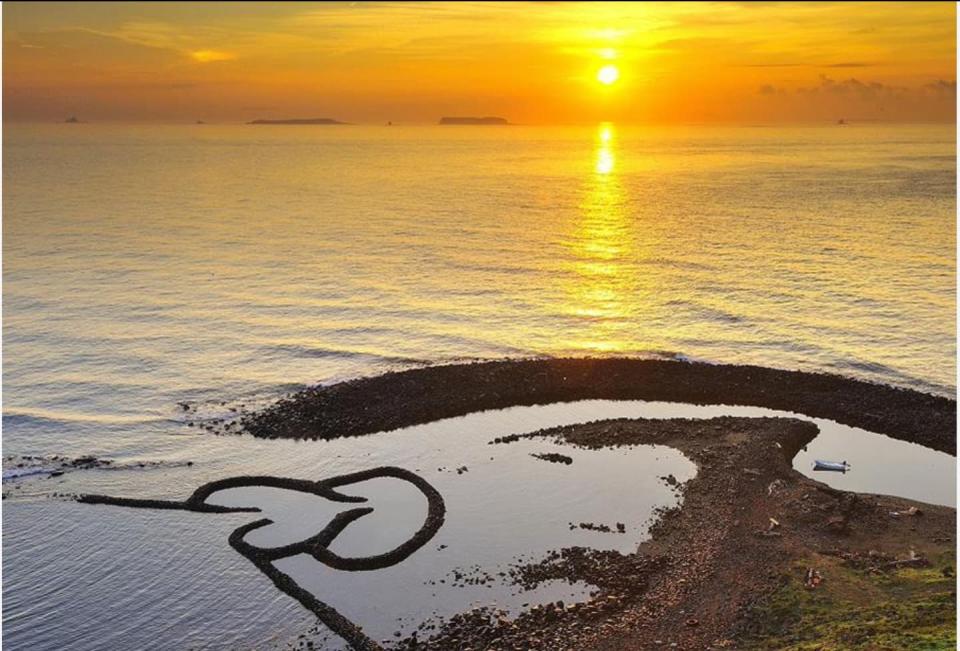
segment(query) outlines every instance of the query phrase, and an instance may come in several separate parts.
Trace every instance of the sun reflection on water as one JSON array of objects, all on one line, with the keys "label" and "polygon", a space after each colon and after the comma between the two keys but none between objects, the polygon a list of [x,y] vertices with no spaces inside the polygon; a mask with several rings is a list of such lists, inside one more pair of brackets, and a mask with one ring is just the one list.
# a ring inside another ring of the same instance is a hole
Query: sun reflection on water
[{"label": "sun reflection on water", "polygon": [[630,220],[627,195],[616,169],[618,145],[615,126],[605,122],[598,127],[594,147],[595,169],[585,178],[585,189],[577,220],[567,241],[572,260],[565,289],[566,302],[563,311],[577,321],[567,345],[572,350],[599,352],[616,352],[636,348],[636,335],[628,325],[635,316],[637,304],[643,304],[641,282],[638,277],[636,261],[636,243]]},{"label": "sun reflection on water", "polygon": [[598,130],[597,142],[598,140],[596,163],[595,169],[597,174],[604,175],[611,174],[614,170],[616,161],[612,143],[614,135],[613,126],[607,123],[603,123]]}]

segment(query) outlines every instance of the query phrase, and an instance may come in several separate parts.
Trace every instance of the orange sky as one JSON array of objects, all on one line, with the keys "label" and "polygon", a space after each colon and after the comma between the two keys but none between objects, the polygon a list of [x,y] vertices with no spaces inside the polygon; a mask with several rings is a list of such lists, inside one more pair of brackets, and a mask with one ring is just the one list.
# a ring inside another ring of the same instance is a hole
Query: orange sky
[{"label": "orange sky", "polygon": [[[4,119],[57,122],[72,114],[89,121],[243,121],[263,117],[330,117],[353,122],[435,122],[441,115],[500,115],[521,123],[579,123],[606,120],[641,123],[733,121],[737,122],[857,119],[954,121],[956,102],[956,6],[952,3],[316,3],[3,3]],[[619,81],[608,87],[596,82],[597,69],[611,62],[621,71]]]}]

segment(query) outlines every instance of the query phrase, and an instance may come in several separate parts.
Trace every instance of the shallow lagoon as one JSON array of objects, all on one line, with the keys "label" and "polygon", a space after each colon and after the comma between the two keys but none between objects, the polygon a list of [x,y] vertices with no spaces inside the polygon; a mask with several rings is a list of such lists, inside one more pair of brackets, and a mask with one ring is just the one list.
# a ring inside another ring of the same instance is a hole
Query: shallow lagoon
[{"label": "shallow lagoon", "polygon": [[[548,550],[577,545],[628,552],[645,539],[655,508],[676,504],[676,492],[660,478],[672,473],[681,483],[695,475],[694,465],[674,449],[652,446],[587,451],[536,437],[504,445],[487,445],[496,437],[554,426],[617,417],[649,418],[789,415],[762,408],[595,400],[485,412],[358,438],[307,442],[209,436],[193,465],[144,469],[75,471],[53,479],[26,478],[6,485],[4,633],[9,648],[55,647],[70,639],[75,648],[134,647],[157,643],[175,647],[196,646],[281,647],[311,626],[312,616],[276,589],[226,543],[231,530],[262,515],[168,512],[82,505],[46,497],[52,491],[182,499],[203,482],[242,473],[318,479],[387,464],[416,471],[439,490],[447,504],[447,521],[430,543],[401,564],[372,573],[337,572],[307,558],[293,557],[277,563],[301,585],[334,604],[378,639],[391,638],[394,631],[408,632],[426,619],[451,615],[475,605],[493,605],[514,613],[525,604],[588,599],[591,586],[552,583],[526,593],[498,576],[514,563],[539,560]],[[955,461],[950,455],[821,419],[811,419],[822,432],[793,462],[798,471],[839,488],[896,495],[953,506]],[[352,486],[342,492],[368,496],[375,511],[349,526],[330,548],[347,555],[373,554],[396,545],[423,521],[424,498],[385,479]],[[291,540],[323,525],[342,506],[287,491],[254,488],[229,490],[209,498],[223,503],[256,501],[278,525],[248,535],[248,543],[270,545]],[[848,474],[812,472],[813,458],[846,459],[854,468]],[[624,534],[571,527],[583,522],[626,526]],[[557,465],[530,455],[552,452],[568,455],[574,463]],[[461,587],[454,586],[457,572],[494,579]]]}]

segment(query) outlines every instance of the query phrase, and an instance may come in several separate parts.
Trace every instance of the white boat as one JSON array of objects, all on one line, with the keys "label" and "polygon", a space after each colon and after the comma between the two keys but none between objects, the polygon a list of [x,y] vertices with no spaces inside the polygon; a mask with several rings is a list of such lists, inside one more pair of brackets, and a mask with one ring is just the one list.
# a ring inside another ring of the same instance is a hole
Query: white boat
[{"label": "white boat", "polygon": [[832,471],[845,473],[850,469],[850,465],[846,461],[838,462],[831,461],[815,460],[813,471]]}]

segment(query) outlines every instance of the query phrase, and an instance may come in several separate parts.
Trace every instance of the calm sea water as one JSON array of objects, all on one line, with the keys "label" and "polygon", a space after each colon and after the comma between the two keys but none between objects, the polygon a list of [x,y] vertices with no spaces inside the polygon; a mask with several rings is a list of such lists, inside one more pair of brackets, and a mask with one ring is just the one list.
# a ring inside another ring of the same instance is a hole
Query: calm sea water
[{"label": "calm sea water", "polygon": [[293,127],[241,126],[131,127],[52,125],[6,127],[4,135],[4,440],[6,453],[113,452],[148,446],[158,436],[182,433],[170,420],[178,401],[237,401],[274,395],[292,387],[423,362],[526,355],[679,354],[707,360],[822,370],[939,393],[953,392],[955,372],[955,129],[951,126],[877,126],[642,130],[605,125],[579,129],[440,127]]},{"label": "calm sea water", "polygon": [[588,128],[157,126],[121,127],[94,125],[6,126],[4,133],[4,440],[7,453],[118,452],[182,430],[169,421],[179,401],[242,401],[298,386],[423,362],[528,355],[681,354],[700,359],[827,371],[939,393],[953,392],[955,372],[955,129],[951,126],[630,129],[610,125]]},{"label": "calm sea water", "polygon": [[[152,639],[170,646],[281,645],[311,621],[282,594],[253,604],[236,595],[265,593],[261,576],[224,544],[235,518],[210,529],[177,515],[100,511],[48,498],[52,491],[92,491],[179,498],[209,478],[245,473],[328,474],[361,467],[369,443],[299,444],[213,437],[188,427],[178,401],[197,404],[202,417],[229,414],[229,408],[263,404],[296,387],[393,369],[470,358],[554,355],[667,356],[825,371],[947,395],[955,392],[955,127],[855,125],[841,127],[640,129],[608,125],[568,128],[6,125],[3,156],[3,452],[7,457],[98,454],[121,464],[146,460],[169,464],[141,471],[86,471],[4,485],[4,634],[11,648],[54,648],[75,636],[80,647],[135,648]],[[915,497],[949,504],[955,461],[918,454],[914,466],[946,479],[920,484]],[[881,467],[902,452],[872,447],[855,470]],[[873,483],[854,472],[844,487],[882,492],[914,489]],[[505,432],[535,429],[552,423],[542,415],[501,425]],[[129,612],[131,624],[119,630],[99,614]],[[402,455],[403,446],[382,444],[369,454]],[[854,455],[833,437],[823,453]],[[575,420],[615,415],[608,403]]]}]

